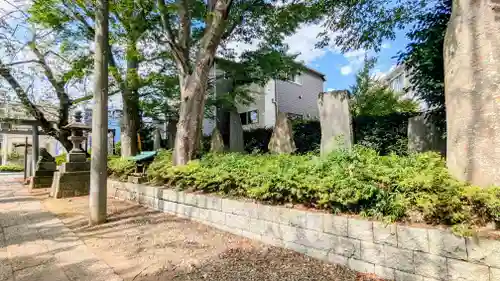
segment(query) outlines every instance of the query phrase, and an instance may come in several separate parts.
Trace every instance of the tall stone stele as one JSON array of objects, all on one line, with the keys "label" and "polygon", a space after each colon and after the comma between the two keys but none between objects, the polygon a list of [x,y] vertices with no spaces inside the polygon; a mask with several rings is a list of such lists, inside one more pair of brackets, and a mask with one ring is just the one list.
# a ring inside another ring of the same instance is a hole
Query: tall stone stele
[{"label": "tall stone stele", "polygon": [[321,129],[321,155],[326,155],[332,151],[339,148],[348,149],[352,147],[353,138],[352,129],[352,120],[349,107],[349,92],[345,90],[341,90],[337,91],[331,91],[318,94],[318,105]]},{"label": "tall stone stele", "polygon": [[217,127],[215,127],[212,133],[211,137],[210,148],[210,152],[219,153],[223,152],[224,150],[224,145],[223,138],[220,132]]},{"label": "tall stone stele", "polygon": [[296,149],[295,142],[294,142],[292,126],[291,121],[287,117],[286,113],[278,112],[277,118],[275,126],[269,143],[268,148],[270,152],[275,153],[282,154],[293,153]]},{"label": "tall stone stele", "polygon": [[83,131],[90,131],[91,127],[81,122],[82,116],[81,112],[77,111],[72,122],[65,127],[71,130],[71,135],[68,139],[72,142],[73,147],[67,155],[67,162],[62,164],[59,168],[59,171],[54,174],[54,177],[50,195],[55,198],[60,198],[89,195],[90,179],[90,162],[87,161],[86,152],[81,148],[82,142],[86,139],[83,135]]},{"label": "tall stone stele", "polygon": [[449,170],[454,176],[480,186],[500,185],[500,0],[453,0],[452,13],[446,33],[444,45],[445,93],[447,128],[447,163]]}]

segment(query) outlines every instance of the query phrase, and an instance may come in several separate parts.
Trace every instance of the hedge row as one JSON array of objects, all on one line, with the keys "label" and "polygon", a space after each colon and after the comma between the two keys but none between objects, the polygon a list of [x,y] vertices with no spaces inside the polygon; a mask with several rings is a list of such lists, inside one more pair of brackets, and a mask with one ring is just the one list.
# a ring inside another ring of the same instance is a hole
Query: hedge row
[{"label": "hedge row", "polygon": [[[322,159],[312,154],[298,155],[277,155],[209,154],[184,166],[171,166],[171,152],[162,151],[148,169],[147,175],[151,183],[166,185],[180,189],[198,190],[205,192],[244,197],[276,204],[300,204],[320,209],[366,216],[388,221],[402,221],[452,225],[457,233],[464,234],[474,226],[482,226],[489,222],[500,221],[500,188],[494,187],[484,189],[468,185],[452,178],[448,173],[443,160],[438,154],[428,153],[400,156],[393,154],[381,156],[373,149],[357,146],[351,151],[337,151]],[[126,160],[117,159],[110,162],[110,174],[123,179],[132,171],[133,164]]]},{"label": "hedge row", "polygon": [[0,165],[0,172],[19,172],[24,171],[24,167],[20,165],[16,164],[9,164],[5,165]]},{"label": "hedge row", "polygon": [[[353,125],[354,143],[372,148],[381,154],[386,155],[393,152],[403,155],[407,153],[407,145],[408,141],[407,137],[408,123],[408,119],[414,115],[409,113],[396,113],[386,116],[361,116],[353,119]],[[292,122],[295,143],[297,148],[296,152],[300,154],[317,151],[320,147],[321,135],[321,131],[320,122],[315,120],[308,121],[296,120]],[[259,152],[264,153],[268,153],[268,144],[272,134],[272,128],[259,128],[251,130],[244,131],[245,150],[249,153]],[[204,153],[209,150],[210,140],[207,136],[203,142]]]}]

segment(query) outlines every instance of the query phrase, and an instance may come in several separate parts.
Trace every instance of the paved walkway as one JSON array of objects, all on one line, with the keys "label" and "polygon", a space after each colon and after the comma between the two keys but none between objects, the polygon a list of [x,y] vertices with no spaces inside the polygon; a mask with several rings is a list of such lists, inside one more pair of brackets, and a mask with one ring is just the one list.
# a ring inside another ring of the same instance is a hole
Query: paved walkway
[{"label": "paved walkway", "polygon": [[21,185],[22,175],[0,175],[0,281],[101,281],[115,281],[122,280],[108,265],[91,252],[87,246],[69,229],[57,218],[51,213],[43,209],[41,202]]}]

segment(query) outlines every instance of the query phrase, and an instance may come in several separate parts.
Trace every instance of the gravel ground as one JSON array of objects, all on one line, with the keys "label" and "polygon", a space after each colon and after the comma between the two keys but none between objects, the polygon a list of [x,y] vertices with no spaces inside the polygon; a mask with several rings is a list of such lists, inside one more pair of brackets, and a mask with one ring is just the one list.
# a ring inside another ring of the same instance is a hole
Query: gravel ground
[{"label": "gravel ground", "polygon": [[100,257],[127,281],[156,281],[165,280],[186,281],[190,280],[239,281],[249,281],[253,280],[266,281],[288,280],[293,281],[323,280],[340,281],[383,281],[373,276],[358,274],[346,268],[322,262],[292,251],[270,246],[209,227],[202,224],[180,218],[130,203],[108,198],[108,223],[92,227],[87,226],[88,196],[70,199],[45,199],[43,203],[46,209],[54,213],[71,229]]}]

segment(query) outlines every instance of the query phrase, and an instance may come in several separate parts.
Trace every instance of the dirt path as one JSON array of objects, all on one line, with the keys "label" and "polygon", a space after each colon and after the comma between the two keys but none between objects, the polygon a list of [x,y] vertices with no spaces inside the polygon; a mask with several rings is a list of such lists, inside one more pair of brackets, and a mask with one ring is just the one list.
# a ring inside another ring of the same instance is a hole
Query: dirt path
[{"label": "dirt path", "polygon": [[218,230],[205,225],[146,208],[127,202],[112,199],[108,199],[109,222],[103,225],[92,227],[87,226],[88,197],[80,197],[71,199],[45,199],[43,203],[45,208],[58,216],[68,228],[75,232],[94,253],[105,261],[119,275],[128,281],[149,281],[172,280],[180,281],[197,280],[271,281],[284,280],[292,281],[323,280],[347,281],[364,280],[378,280],[365,275],[361,275],[342,267],[325,263],[291,251],[269,246]]}]

